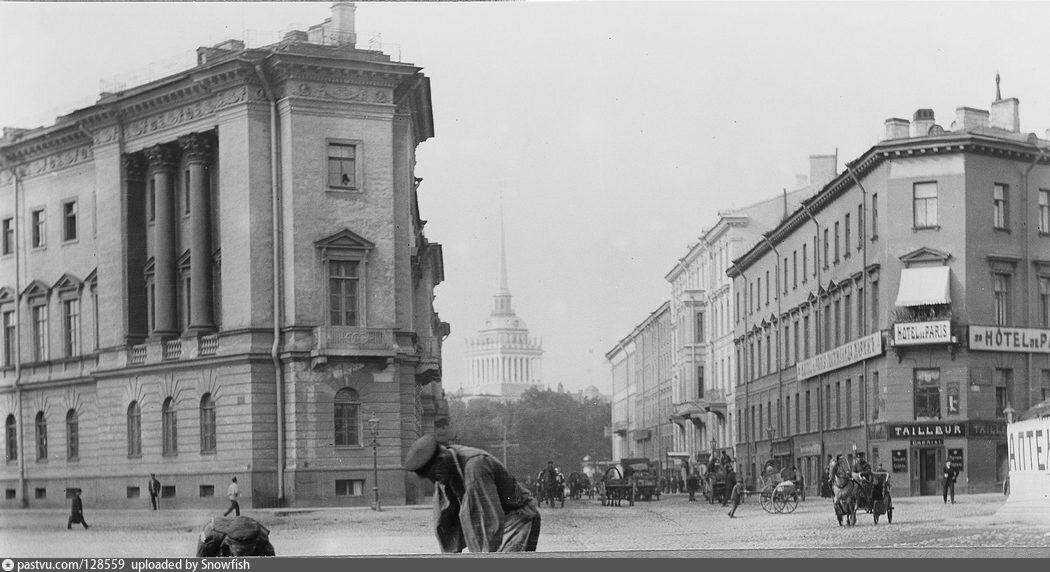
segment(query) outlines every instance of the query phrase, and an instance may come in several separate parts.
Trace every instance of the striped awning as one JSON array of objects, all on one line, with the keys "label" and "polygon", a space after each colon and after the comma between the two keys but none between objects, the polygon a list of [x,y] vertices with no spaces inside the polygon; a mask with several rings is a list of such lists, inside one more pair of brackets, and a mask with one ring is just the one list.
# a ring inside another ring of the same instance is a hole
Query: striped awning
[{"label": "striped awning", "polygon": [[905,307],[944,304],[950,303],[950,268],[945,266],[937,267],[911,268],[902,269],[898,294],[895,304],[898,307]]}]

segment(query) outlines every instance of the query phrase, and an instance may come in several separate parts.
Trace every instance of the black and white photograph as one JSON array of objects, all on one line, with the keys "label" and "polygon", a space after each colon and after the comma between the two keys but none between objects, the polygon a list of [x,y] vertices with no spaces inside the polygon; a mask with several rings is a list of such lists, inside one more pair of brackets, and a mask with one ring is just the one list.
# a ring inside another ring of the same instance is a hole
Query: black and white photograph
[{"label": "black and white photograph", "polygon": [[0,2],[0,489],[0,558],[4,572],[62,563],[93,570],[250,569],[366,558],[417,558],[492,553],[530,558],[1050,558],[1050,66],[1047,62],[1048,1],[512,1]]}]

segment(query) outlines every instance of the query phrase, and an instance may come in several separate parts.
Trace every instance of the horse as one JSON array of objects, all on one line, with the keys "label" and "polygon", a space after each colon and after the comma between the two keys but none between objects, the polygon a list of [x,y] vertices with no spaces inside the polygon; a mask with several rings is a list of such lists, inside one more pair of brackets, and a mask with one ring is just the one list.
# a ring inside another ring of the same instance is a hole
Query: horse
[{"label": "horse", "polygon": [[854,473],[842,462],[835,462],[830,472],[834,497],[834,507],[838,523],[841,527],[846,516],[846,526],[852,526],[856,525],[856,514],[858,507],[858,498],[870,498],[870,488],[866,491],[858,475]]},{"label": "horse", "polygon": [[590,487],[589,479],[586,474],[575,472],[571,472],[568,479],[569,495],[570,500],[581,500],[583,495],[587,492]]}]

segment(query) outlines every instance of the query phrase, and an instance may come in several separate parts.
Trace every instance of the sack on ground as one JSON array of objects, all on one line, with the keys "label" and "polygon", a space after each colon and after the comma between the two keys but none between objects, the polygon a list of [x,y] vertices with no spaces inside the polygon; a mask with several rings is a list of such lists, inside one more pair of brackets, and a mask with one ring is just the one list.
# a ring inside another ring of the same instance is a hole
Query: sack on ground
[{"label": "sack on ground", "polygon": [[200,536],[197,548],[197,557],[263,556],[275,556],[275,551],[268,537],[269,530],[253,518],[243,516],[235,517],[214,517],[204,528]]}]

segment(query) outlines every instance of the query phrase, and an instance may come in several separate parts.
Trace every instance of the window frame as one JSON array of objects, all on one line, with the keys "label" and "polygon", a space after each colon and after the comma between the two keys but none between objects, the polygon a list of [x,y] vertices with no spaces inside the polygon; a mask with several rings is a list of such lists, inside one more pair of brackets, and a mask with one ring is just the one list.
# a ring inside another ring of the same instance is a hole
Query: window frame
[{"label": "window frame", "polygon": [[996,326],[1008,326],[1012,325],[1011,298],[1012,278],[1012,274],[1004,272],[993,272],[992,276],[993,310],[993,320]]},{"label": "window frame", "polygon": [[46,207],[39,207],[30,210],[30,250],[37,250],[46,248],[47,244],[46,236],[47,230],[46,211]]},{"label": "window frame", "polygon": [[217,454],[217,439],[216,408],[215,401],[210,391],[202,395],[199,406],[200,420],[200,453],[204,455]]},{"label": "window frame", "polygon": [[178,452],[177,417],[177,412],[174,398],[169,396],[163,402],[161,410],[162,422],[162,456],[166,457],[177,456]]},{"label": "window frame", "polygon": [[1038,189],[1037,230],[1040,235],[1050,235],[1050,189]]},{"label": "window frame", "polygon": [[47,430],[47,422],[45,413],[41,410],[36,414],[34,424],[35,430],[34,441],[36,445],[37,462],[46,462],[48,455]]},{"label": "window frame", "polygon": [[[28,303],[30,315],[34,362],[43,362],[49,360],[49,306],[46,295],[39,295],[30,299]],[[39,317],[36,311],[40,312]]]},{"label": "window frame", "polygon": [[1002,183],[993,183],[993,228],[996,230],[1010,230],[1009,202],[1009,185]]},{"label": "window frame", "polygon": [[349,387],[342,387],[332,397],[333,411],[333,425],[334,447],[338,449],[358,449],[364,447],[364,432],[361,396],[356,389]]},{"label": "window frame", "polygon": [[[82,337],[81,332],[82,320],[81,301],[79,296],[75,295],[64,296],[60,296],[59,300],[62,313],[63,351],[63,356],[67,358],[72,358],[82,354]],[[75,306],[76,313],[70,313],[70,306]]]},{"label": "window frame", "polygon": [[9,256],[13,255],[15,246],[14,223],[14,217],[8,217],[0,220],[0,256]]},{"label": "window frame", "polygon": [[[328,192],[347,193],[360,193],[364,191],[363,167],[364,163],[364,141],[358,139],[326,138],[324,146],[324,163],[326,167],[325,178],[325,186]],[[352,184],[348,185],[333,185],[331,179],[332,160],[341,158],[332,156],[331,149],[336,148],[348,148],[353,149],[353,162],[354,174]]]},{"label": "window frame", "polygon": [[[942,414],[940,401],[941,369],[937,368],[913,368],[913,416],[915,420],[924,419],[942,419]],[[924,380],[920,378],[924,375],[929,375],[932,379]],[[920,399],[923,404],[925,408],[920,408]],[[929,413],[921,416],[920,413]]]},{"label": "window frame", "polygon": [[141,406],[137,400],[133,400],[129,405],[126,411],[127,443],[128,447],[128,458],[141,458],[142,454],[141,410]]},{"label": "window frame", "polygon": [[[62,201],[61,205],[62,225],[62,239],[63,243],[76,243],[79,239],[79,206],[77,198],[73,198]],[[72,213],[68,212],[71,205],[72,207]],[[72,236],[69,234],[72,228]]]},{"label": "window frame", "polygon": [[5,457],[8,462],[18,460],[18,425],[17,420],[14,414],[9,414],[5,420]]},{"label": "window frame", "polygon": [[[930,229],[935,229],[939,228],[938,220],[939,212],[939,189],[936,181],[921,181],[913,183],[913,230]],[[933,191],[932,197],[928,196],[920,197],[918,194],[921,189],[928,189],[932,187]],[[920,201],[922,206],[922,220],[920,221],[919,209]],[[931,204],[932,206],[932,216],[931,214]]]},{"label": "window frame", "polygon": [[66,432],[67,460],[71,461],[75,461],[79,460],[79,422],[78,415],[75,409],[72,408],[67,411],[66,418]]},{"label": "window frame", "polygon": [[0,351],[0,368],[5,368],[14,367],[15,361],[15,355],[18,350],[16,343],[17,337],[16,311],[13,305],[0,305],[0,336],[2,336]]}]

